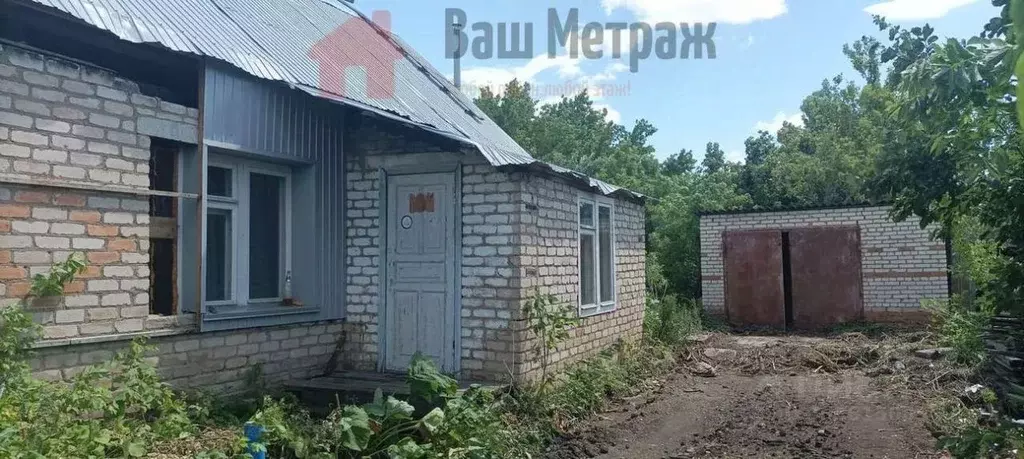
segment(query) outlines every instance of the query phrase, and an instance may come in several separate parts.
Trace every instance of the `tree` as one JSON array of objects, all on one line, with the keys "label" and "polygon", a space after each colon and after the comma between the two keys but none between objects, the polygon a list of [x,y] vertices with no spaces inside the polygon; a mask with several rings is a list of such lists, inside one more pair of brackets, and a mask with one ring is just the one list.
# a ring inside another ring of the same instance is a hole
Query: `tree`
[{"label": "tree", "polygon": [[767,131],[761,130],[756,137],[752,136],[748,138],[745,142],[746,164],[754,166],[762,165],[772,153],[776,151],[778,147],[772,134],[768,133]]},{"label": "tree", "polygon": [[661,165],[661,169],[664,174],[671,176],[675,176],[692,173],[695,168],[697,163],[692,150],[683,149],[677,153],[669,156]]},{"label": "tree", "polygon": [[529,83],[521,83],[517,80],[513,80],[505,86],[503,93],[497,95],[487,87],[482,88],[479,96],[475,101],[478,107],[500,126],[523,147],[529,150],[533,144],[531,136],[534,128],[533,123],[537,104],[530,93],[532,89]]},{"label": "tree", "polygon": [[1003,38],[1008,29],[1007,3],[1003,2],[1002,15],[986,23],[984,35],[967,40],[951,39],[940,42],[928,26],[906,30],[877,19],[879,27],[889,30],[890,42],[882,54],[883,62],[893,66],[886,85],[897,94],[885,133],[885,147],[877,162],[876,188],[894,197],[894,216],[900,220],[914,214],[920,216],[922,225],[939,224],[945,234],[950,234],[954,222],[966,217],[975,218],[985,230],[981,232],[983,239],[998,246],[1000,259],[995,263],[994,274],[984,291],[984,297],[1000,309],[1024,315],[1024,220],[1019,217],[1024,214],[1024,148],[1014,95],[1020,88],[1012,78],[1018,54],[1013,34]]},{"label": "tree", "polygon": [[726,164],[725,153],[717,142],[708,142],[706,148],[705,156],[702,163],[702,168],[704,173],[709,175],[714,174],[724,168]]},{"label": "tree", "polygon": [[878,40],[873,37],[864,36],[860,40],[853,43],[844,45],[843,52],[850,61],[854,69],[864,78],[868,85],[879,85],[881,82],[881,57],[878,52],[882,49],[882,45]]}]

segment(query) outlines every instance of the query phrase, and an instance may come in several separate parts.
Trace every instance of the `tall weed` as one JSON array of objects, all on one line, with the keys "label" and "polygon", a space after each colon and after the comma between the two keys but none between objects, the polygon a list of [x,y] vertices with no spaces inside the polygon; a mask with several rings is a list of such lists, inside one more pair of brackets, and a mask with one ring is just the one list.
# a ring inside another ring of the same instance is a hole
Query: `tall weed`
[{"label": "tall weed", "polygon": [[986,357],[986,348],[984,338],[984,332],[995,313],[995,309],[984,297],[977,301],[978,306],[977,310],[971,310],[963,306],[962,299],[955,294],[949,301],[943,302],[932,301],[924,303],[924,307],[932,312],[933,321],[941,345],[952,349],[951,358],[956,362],[973,368],[983,363]]}]

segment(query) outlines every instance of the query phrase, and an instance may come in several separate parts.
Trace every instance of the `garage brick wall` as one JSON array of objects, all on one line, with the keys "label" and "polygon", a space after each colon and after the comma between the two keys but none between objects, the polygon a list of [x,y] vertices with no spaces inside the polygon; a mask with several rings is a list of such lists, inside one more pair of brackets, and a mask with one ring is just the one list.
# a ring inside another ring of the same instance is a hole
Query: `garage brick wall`
[{"label": "garage brick wall", "polygon": [[711,215],[702,216],[700,224],[703,303],[707,313],[725,314],[724,268],[722,254],[722,235],[723,231],[835,226],[856,226],[860,227],[863,282],[863,295],[865,315],[868,320],[899,321],[912,317],[918,321],[922,316],[921,301],[928,299],[948,299],[947,256],[944,242],[930,238],[932,228],[921,229],[919,220],[915,216],[897,224],[889,218],[889,206]]}]

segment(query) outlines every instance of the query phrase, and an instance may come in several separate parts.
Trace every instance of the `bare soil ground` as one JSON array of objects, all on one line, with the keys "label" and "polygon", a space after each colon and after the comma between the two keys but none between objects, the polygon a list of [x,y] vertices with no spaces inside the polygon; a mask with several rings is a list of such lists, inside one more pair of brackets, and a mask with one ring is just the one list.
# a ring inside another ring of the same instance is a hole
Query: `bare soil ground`
[{"label": "bare soil ground", "polygon": [[566,436],[549,449],[548,458],[724,458],[767,457],[790,458],[937,458],[947,457],[934,449],[935,441],[925,426],[925,405],[931,397],[961,385],[963,376],[958,370],[912,355],[915,349],[931,347],[922,332],[875,338],[856,333],[827,338],[714,335],[697,344],[681,359],[680,366],[652,391],[618,401],[592,423]]}]

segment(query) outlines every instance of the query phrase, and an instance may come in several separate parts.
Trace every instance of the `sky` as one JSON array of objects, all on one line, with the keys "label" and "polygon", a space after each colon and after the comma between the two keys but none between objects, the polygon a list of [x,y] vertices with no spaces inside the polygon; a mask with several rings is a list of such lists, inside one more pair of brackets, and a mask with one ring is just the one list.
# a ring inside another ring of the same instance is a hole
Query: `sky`
[{"label": "sky", "polygon": [[[839,74],[858,80],[841,47],[868,34],[884,39],[872,22],[872,14],[882,14],[891,22],[909,27],[930,23],[940,37],[967,38],[978,34],[985,23],[1000,12],[989,0],[579,0],[575,1],[481,0],[356,0],[355,6],[366,14],[378,9],[391,12],[391,28],[447,76],[453,75],[453,61],[446,51],[446,8],[458,8],[466,12],[467,24],[488,23],[497,31],[501,22],[533,23],[533,58],[515,59],[466,55],[462,60],[464,91],[473,95],[480,87],[499,88],[514,77],[534,85],[536,98],[546,103],[588,87],[597,107],[609,109],[608,118],[630,127],[639,119],[648,119],[658,130],[651,141],[662,159],[684,148],[693,150],[697,159],[702,158],[707,141],[719,142],[730,160],[742,161],[744,140],[761,128],[774,133],[786,120],[800,124],[800,103],[826,79]],[[556,57],[549,56],[549,8],[553,8],[563,24],[573,8],[578,8],[579,23],[656,23],[660,22],[717,23],[713,38],[716,54],[714,59],[679,58],[661,59],[653,56],[637,61],[636,73],[630,70],[630,46],[622,45],[624,56],[612,57],[612,32],[605,29],[604,58],[591,59],[579,54],[574,57],[558,46]],[[481,37],[481,32],[466,30],[471,40]]]}]

